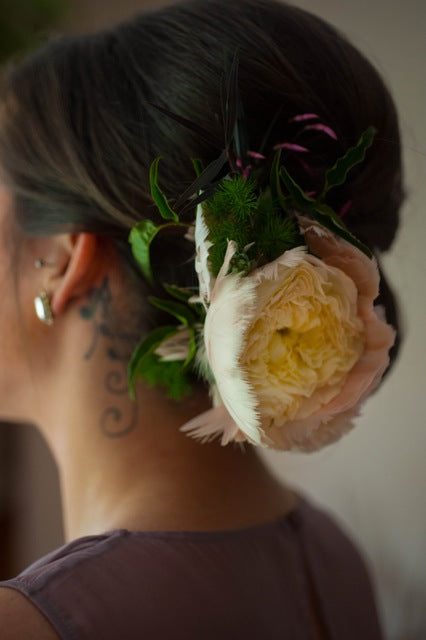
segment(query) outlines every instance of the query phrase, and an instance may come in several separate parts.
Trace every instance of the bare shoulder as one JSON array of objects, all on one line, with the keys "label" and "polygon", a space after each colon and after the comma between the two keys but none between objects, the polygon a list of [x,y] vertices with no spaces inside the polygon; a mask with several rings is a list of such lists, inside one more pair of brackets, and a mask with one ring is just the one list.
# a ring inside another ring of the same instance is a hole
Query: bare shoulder
[{"label": "bare shoulder", "polygon": [[58,640],[59,636],[45,616],[21,593],[14,589],[4,587],[0,589],[0,620],[1,636],[2,640]]}]

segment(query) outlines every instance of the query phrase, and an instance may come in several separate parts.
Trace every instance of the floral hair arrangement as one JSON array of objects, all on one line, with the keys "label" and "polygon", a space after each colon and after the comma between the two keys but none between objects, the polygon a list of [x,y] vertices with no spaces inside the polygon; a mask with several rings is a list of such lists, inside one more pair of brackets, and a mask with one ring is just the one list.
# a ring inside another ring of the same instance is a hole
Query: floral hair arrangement
[{"label": "floral hair arrangement", "polygon": [[[283,450],[314,450],[339,438],[350,427],[364,400],[378,385],[389,361],[388,355],[396,332],[385,322],[381,309],[373,305],[379,291],[379,271],[371,251],[349,232],[340,216],[325,202],[331,189],[344,183],[351,168],[363,161],[377,131],[370,126],[353,146],[326,173],[321,194],[305,193],[289,174],[281,160],[283,149],[306,154],[307,148],[287,142],[275,145],[271,154],[248,149],[238,92],[237,63],[234,59],[227,81],[224,106],[225,148],[219,158],[203,170],[199,161],[192,161],[198,177],[172,205],[158,185],[159,157],[153,162],[150,172],[151,195],[165,223],[159,226],[147,219],[133,227],[130,236],[133,254],[148,281],[154,281],[150,260],[150,246],[156,235],[171,227],[186,227],[186,238],[194,242],[195,266],[199,284],[197,293],[162,282],[167,298],[150,298],[151,303],[171,316],[170,324],[154,329],[134,352],[129,368],[129,381],[132,395],[136,379],[166,387],[171,398],[179,399],[190,391],[189,373],[194,371],[209,384],[214,407],[183,426],[181,430],[205,442],[220,436],[222,446],[236,440]],[[291,119],[326,136],[337,137],[333,130],[319,121],[317,114],[300,114]],[[196,211],[193,224],[183,223],[179,216],[188,211]],[[190,127],[194,125],[162,109],[167,115]]]}]

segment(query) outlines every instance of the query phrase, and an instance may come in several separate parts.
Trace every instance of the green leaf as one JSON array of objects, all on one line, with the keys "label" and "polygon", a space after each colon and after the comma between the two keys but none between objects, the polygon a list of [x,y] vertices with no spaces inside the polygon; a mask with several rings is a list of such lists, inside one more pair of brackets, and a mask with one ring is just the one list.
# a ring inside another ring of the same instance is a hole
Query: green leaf
[{"label": "green leaf", "polygon": [[204,168],[203,164],[201,160],[197,158],[192,158],[192,164],[194,168],[195,172],[197,178],[201,175],[204,169]]},{"label": "green leaf", "polygon": [[303,190],[293,179],[287,171],[284,166],[281,166],[279,173],[280,178],[282,179],[290,195],[291,199],[294,204],[296,208],[302,211],[310,212],[316,200],[308,196]]},{"label": "green leaf", "polygon": [[191,364],[194,360],[197,351],[197,347],[196,334],[194,329],[191,329],[190,334],[190,338],[188,355],[184,363],[183,364],[183,370],[187,370]]},{"label": "green leaf", "polygon": [[199,322],[204,322],[205,316],[205,310],[203,304],[200,302],[189,302],[190,298],[196,295],[196,291],[191,291],[187,289],[179,287],[175,285],[170,285],[163,282],[163,287],[169,295],[182,302],[189,306],[189,307],[197,317]]},{"label": "green leaf", "polygon": [[325,216],[327,216],[334,225],[344,231],[347,231],[349,234],[349,231],[343,221],[336,213],[331,207],[324,203],[317,203],[314,210]]},{"label": "green leaf", "polygon": [[194,292],[184,288],[175,285],[171,285],[163,282],[163,288],[173,297],[182,302],[186,303],[194,294]]},{"label": "green leaf", "polygon": [[168,326],[159,327],[147,335],[137,347],[133,353],[128,366],[128,378],[130,395],[134,400],[134,386],[137,378],[141,376],[144,364],[145,358],[151,353],[166,339],[177,333],[179,329],[176,325]]},{"label": "green leaf", "polygon": [[165,195],[160,188],[158,182],[158,169],[160,157],[157,157],[151,164],[149,177],[150,177],[151,196],[156,204],[162,217],[167,220],[171,219],[178,223],[179,220],[178,215],[172,210]]},{"label": "green leaf", "polygon": [[282,208],[285,209],[286,207],[286,201],[283,193],[281,187],[280,171],[281,149],[279,149],[274,156],[271,169],[270,186],[272,197],[275,201],[279,202]]},{"label": "green leaf", "polygon": [[172,222],[157,226],[150,220],[143,220],[132,228],[128,238],[132,248],[132,253],[147,280],[152,284],[153,282],[153,275],[150,260],[150,247],[152,242],[158,233],[164,229],[171,227],[187,227],[190,225],[183,223],[176,223]]},{"label": "green leaf", "polygon": [[319,199],[323,199],[327,192],[333,187],[343,184],[350,169],[364,160],[367,149],[372,145],[377,130],[374,126],[370,126],[360,137],[356,146],[350,148],[343,157],[339,158],[331,169],[326,172],[324,187]]},{"label": "green leaf", "polygon": [[179,320],[183,325],[188,326],[192,326],[196,323],[196,319],[189,307],[184,304],[178,302],[160,299],[153,296],[148,297],[149,302],[159,309],[164,311],[170,314]]},{"label": "green leaf", "polygon": [[140,373],[140,376],[148,386],[153,387],[161,386],[167,390],[167,396],[174,400],[180,400],[190,394],[192,390],[191,382],[187,374],[183,369],[181,361],[164,361],[154,353],[150,352],[144,359],[144,366]]},{"label": "green leaf", "polygon": [[151,283],[153,282],[153,277],[150,260],[150,246],[153,240],[158,233],[165,225],[161,226],[157,226],[151,220],[144,220],[133,227],[129,236],[129,241],[131,245],[133,255],[141,269],[146,279]]},{"label": "green leaf", "polygon": [[[344,239],[357,248],[370,258],[372,258],[372,254],[371,250],[354,236],[345,226],[333,211],[334,216],[331,216],[329,212],[324,209],[325,205],[321,205],[311,212],[311,217],[323,226]],[[327,209],[331,209],[328,206]]]}]

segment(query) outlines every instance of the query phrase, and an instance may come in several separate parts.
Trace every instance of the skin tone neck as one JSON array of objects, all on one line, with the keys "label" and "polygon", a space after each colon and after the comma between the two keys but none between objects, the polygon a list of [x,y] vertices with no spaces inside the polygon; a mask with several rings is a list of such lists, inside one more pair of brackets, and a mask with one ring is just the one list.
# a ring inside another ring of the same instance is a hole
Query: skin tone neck
[{"label": "skin tone neck", "polygon": [[53,453],[59,470],[66,540],[120,528],[135,530],[217,530],[241,528],[277,519],[292,509],[298,499],[273,477],[252,446],[235,444],[222,447],[219,442],[200,444],[179,431],[179,427],[196,415],[211,407],[207,393],[203,390],[178,403],[167,399],[162,391],[138,384],[135,403],[128,397],[126,372],[130,344],[135,337],[125,333],[126,317],[120,297],[123,290],[122,274],[114,260],[102,260],[105,250],[93,235],[79,234],[71,237],[55,237],[30,248],[24,287],[20,287],[21,307],[31,292],[40,290],[40,274],[30,270],[35,256],[48,255],[51,268],[47,267],[43,274],[51,300],[55,320],[52,326],[44,326],[33,314],[25,318],[26,332],[31,337],[30,378],[26,400],[30,413]]},{"label": "skin tone neck", "polygon": [[118,528],[138,530],[172,530],[176,529],[209,530],[245,527],[279,517],[293,506],[293,497],[273,478],[251,445],[222,447],[218,442],[200,444],[178,430],[180,426],[210,406],[207,394],[200,392],[179,403],[168,400],[161,390],[138,386],[136,404],[129,399],[126,387],[125,364],[108,356],[112,344],[107,336],[101,336],[89,358],[86,346],[92,344],[96,333],[96,320],[84,321],[75,314],[69,313],[60,330],[63,335],[61,359],[49,381],[49,397],[57,399],[43,417],[44,433],[57,461],[60,475],[66,537],[70,539]]}]

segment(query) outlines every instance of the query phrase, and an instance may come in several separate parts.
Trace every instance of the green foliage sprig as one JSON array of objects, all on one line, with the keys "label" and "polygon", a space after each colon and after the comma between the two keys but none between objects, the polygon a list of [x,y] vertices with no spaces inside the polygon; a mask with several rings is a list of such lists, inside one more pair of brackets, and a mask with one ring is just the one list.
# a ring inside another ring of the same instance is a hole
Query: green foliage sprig
[{"label": "green foliage sprig", "polygon": [[209,239],[212,243],[209,257],[212,275],[216,276],[223,263],[228,242],[231,239],[235,241],[240,251],[233,263],[242,257],[242,252],[250,245],[244,267],[239,270],[246,271],[258,264],[272,261],[286,250],[299,244],[303,244],[295,220],[279,211],[279,203],[273,199],[270,189],[260,191],[254,179],[246,179],[237,174],[223,180],[213,196],[204,202],[203,212],[210,232]]}]

